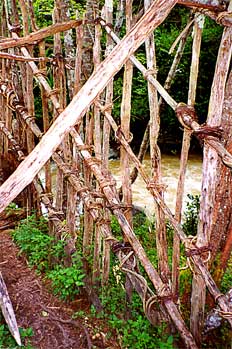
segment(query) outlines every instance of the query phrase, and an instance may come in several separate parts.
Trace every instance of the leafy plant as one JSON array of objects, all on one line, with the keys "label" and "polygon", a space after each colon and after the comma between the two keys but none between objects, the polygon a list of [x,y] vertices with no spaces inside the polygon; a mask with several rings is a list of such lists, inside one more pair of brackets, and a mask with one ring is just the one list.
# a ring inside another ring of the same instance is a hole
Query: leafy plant
[{"label": "leafy plant", "polygon": [[52,237],[48,235],[44,223],[42,219],[38,221],[36,220],[35,216],[31,216],[22,221],[18,228],[14,231],[13,236],[14,241],[20,246],[20,251],[28,256],[29,265],[32,266],[36,265],[38,272],[47,271],[49,264],[49,255],[51,251],[52,243],[54,241]]},{"label": "leafy plant", "polygon": [[183,228],[186,234],[191,235],[196,235],[197,231],[198,220],[198,216],[200,207],[200,199],[199,195],[194,195],[188,194],[187,196],[189,200],[187,203],[186,209],[184,213],[184,219]]},{"label": "leafy plant", "polygon": [[8,328],[6,324],[2,323],[1,325],[1,315],[0,318],[0,348],[14,349],[18,348],[33,349],[33,348],[30,342],[29,338],[33,336],[33,331],[30,327],[25,329],[21,328],[19,328],[20,335],[21,339],[24,344],[22,347],[18,346],[17,345]]},{"label": "leafy plant", "polygon": [[83,271],[82,266],[79,262],[74,265],[66,268],[60,265],[56,265],[54,269],[47,273],[47,277],[52,281],[52,286],[55,294],[59,296],[61,299],[68,300],[73,300],[75,296],[79,293],[80,289],[80,287],[84,285],[83,278],[84,280],[85,275]]},{"label": "leafy plant", "polygon": [[[84,285],[83,280],[85,275],[83,271],[81,259],[79,255],[73,256],[73,265],[69,267],[64,267],[63,260],[65,256],[64,249],[65,241],[61,240],[55,240],[55,238],[49,235],[47,231],[47,221],[43,219],[38,221],[35,216],[31,216],[22,221],[18,228],[14,231],[13,236],[14,240],[20,247],[20,251],[26,254],[29,262],[29,266],[36,266],[36,269],[39,273],[44,272],[47,278],[51,280],[54,289],[54,293],[64,299],[73,299],[79,292],[79,287]],[[52,262],[53,258],[56,263]]]}]

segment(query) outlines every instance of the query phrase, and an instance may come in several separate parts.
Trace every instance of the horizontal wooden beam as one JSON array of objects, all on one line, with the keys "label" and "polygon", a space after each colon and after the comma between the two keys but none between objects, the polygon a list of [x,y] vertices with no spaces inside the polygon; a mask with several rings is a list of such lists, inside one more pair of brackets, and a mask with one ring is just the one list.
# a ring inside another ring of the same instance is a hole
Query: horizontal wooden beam
[{"label": "horizontal wooden beam", "polygon": [[223,1],[221,0],[178,0],[178,4],[179,4],[191,7],[196,7],[205,9],[209,9],[217,12],[226,10],[227,6],[228,6],[229,2],[228,0]]},{"label": "horizontal wooden beam", "polygon": [[73,28],[75,28],[83,24],[87,24],[90,22],[79,20],[69,20],[71,21],[61,23],[57,23],[41,29],[37,31],[33,32],[28,35],[24,37],[16,38],[4,38],[0,40],[0,50],[27,45],[30,44],[34,44],[40,41],[49,36],[51,36],[57,33],[69,30]]}]

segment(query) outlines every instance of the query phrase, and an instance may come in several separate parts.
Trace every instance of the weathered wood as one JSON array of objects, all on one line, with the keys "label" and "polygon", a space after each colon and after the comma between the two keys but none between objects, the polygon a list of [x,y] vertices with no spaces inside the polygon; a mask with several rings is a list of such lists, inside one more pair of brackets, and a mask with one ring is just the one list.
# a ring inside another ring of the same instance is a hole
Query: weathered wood
[{"label": "weathered wood", "polygon": [[52,61],[53,60],[52,58],[44,57],[37,57],[25,58],[27,57],[17,55],[4,52],[0,52],[0,58],[11,59],[11,60],[27,62],[25,61],[31,61],[40,62],[44,61],[44,62],[48,61]]},{"label": "weathered wood", "polygon": [[[219,284],[226,268],[232,249],[232,223],[231,219],[232,197],[232,177],[231,170],[222,164],[218,168],[218,173],[216,185],[216,189],[215,204],[213,208],[213,228],[210,240],[212,247],[211,263],[213,263],[218,252],[220,253],[220,259],[215,272],[216,282]],[[227,81],[224,101],[222,115],[223,134],[226,148],[231,152],[232,148],[231,122],[232,112],[231,98],[232,82],[232,72],[231,70]]]},{"label": "weathered wood", "polygon": [[[133,73],[133,64],[129,61],[127,61],[124,66],[123,83],[121,110],[120,114],[122,131],[125,136],[128,141],[130,137],[130,128],[131,106],[132,83]],[[123,198],[122,199],[124,204],[127,208],[125,212],[126,218],[132,227],[132,191],[130,179],[130,165],[128,155],[124,148],[122,146],[120,149],[120,158],[122,189]],[[129,32],[132,24],[132,0],[128,0],[125,7],[126,27],[127,33]]]},{"label": "weathered wood", "polygon": [[[93,271],[93,282],[96,286],[100,284],[101,272],[101,264],[105,256],[101,255],[102,247],[102,240],[101,231],[98,224],[95,226],[94,245]],[[101,161],[101,155],[102,151],[101,144],[101,125],[100,110],[98,106],[94,104],[93,108],[94,126],[93,139],[95,154],[97,160]],[[94,70],[96,71],[101,61],[101,40],[102,32],[100,24],[95,25],[95,38],[93,48],[93,58]],[[100,186],[96,182],[96,190],[98,191]],[[98,200],[99,204],[103,201],[99,198]],[[100,100],[100,95],[97,99],[95,100]],[[104,275],[102,272],[102,276]],[[107,280],[107,274],[106,277]],[[91,218],[92,220],[92,215]]]},{"label": "weathered wood", "polygon": [[187,6],[193,7],[197,7],[214,10],[215,11],[222,11],[226,9],[226,5],[230,2],[227,0],[223,1],[219,0],[178,0],[178,4],[181,4]]},{"label": "weathered wood", "polygon": [[[164,191],[162,187],[161,160],[161,155],[159,147],[157,143],[159,134],[160,126],[160,121],[158,99],[157,91],[152,84],[148,80],[148,96],[150,115],[150,121],[149,125],[150,133],[150,146],[151,168],[151,172],[152,180],[156,183],[160,184],[159,194],[163,197]],[[171,274],[168,263],[168,253],[166,233],[166,228],[165,217],[163,212],[155,202],[155,211],[156,227],[155,231],[156,235],[156,244],[158,259],[159,270],[162,280],[166,283],[170,278]],[[147,67],[148,71],[150,70],[155,78],[157,78],[157,74],[156,55],[155,48],[154,35],[152,34],[146,39],[145,44]],[[150,0],[144,0],[144,12],[148,9],[152,1]]]},{"label": "weathered wood", "polygon": [[[103,121],[102,140],[102,162],[105,169],[108,169],[109,160],[110,138],[110,131],[111,129],[108,121],[105,117]],[[107,240],[103,240],[103,255],[102,266],[103,270],[102,275],[102,282],[103,284],[107,283],[109,277],[110,269],[110,246]],[[109,82],[106,87],[105,94],[105,104],[109,113],[113,112],[112,111],[113,95],[113,87],[114,77]],[[107,23],[113,25],[113,0],[105,0],[104,9],[104,17]],[[112,50],[114,46],[112,38],[107,34],[106,45],[106,49],[104,54],[106,58]],[[106,221],[109,221],[109,215],[110,213],[108,209],[106,208],[104,213]]]},{"label": "weathered wood", "polygon": [[[196,14],[195,17],[193,33],[192,56],[191,66],[190,71],[189,86],[188,97],[188,105],[194,106],[195,102],[197,85],[198,74],[201,43],[202,31],[204,23],[204,16],[202,15]],[[177,189],[176,203],[175,212],[175,217],[178,223],[181,223],[181,220],[183,201],[185,180],[187,165],[189,151],[192,131],[185,128],[184,131],[182,145],[180,167]],[[179,238],[175,232],[173,242],[172,272],[173,292],[178,295],[179,291],[179,274],[180,242]]]},{"label": "weathered wood", "polygon": [[[80,120],[88,107],[97,95],[107,84],[112,77],[121,67],[128,58],[146,38],[152,30],[162,22],[176,2],[176,0],[171,0],[167,1],[161,0],[154,2],[141,19],[132,29],[129,34],[125,36],[121,43],[115,47],[111,53],[100,65],[97,72],[95,72],[68,106],[56,120],[44,136],[40,142],[31,153],[18,168],[15,172],[0,188],[0,212],[8,205],[27,184],[31,182],[34,177],[50,157],[62,140],[66,133],[70,131],[71,127]],[[44,79],[46,84],[48,82]],[[24,51],[26,55],[28,54]]]},{"label": "weathered wood", "polygon": [[2,313],[9,328],[9,329],[17,344],[20,346],[22,345],[19,331],[15,315],[11,301],[8,293],[7,288],[2,275],[1,270],[0,272],[0,307],[2,311]]},{"label": "weathered wood", "polygon": [[180,334],[187,348],[195,349],[197,347],[191,334],[186,327],[184,322],[172,298],[168,284],[163,283],[158,273],[148,258],[142,246],[122,212],[121,205],[119,198],[115,195],[116,191],[114,178],[110,177],[106,179],[100,168],[99,164],[92,158],[88,150],[83,150],[83,143],[78,133],[74,129],[70,132],[79,148],[85,162],[89,167],[99,183],[100,187],[107,199],[112,211],[116,217],[126,238],[128,239],[133,249],[135,254],[139,259],[143,266],[147,274],[154,286],[157,292],[157,295],[163,298],[164,306]]},{"label": "weathered wood", "polygon": [[17,47],[23,46],[29,44],[34,44],[39,41],[49,36],[51,36],[57,33],[58,33],[75,28],[83,24],[87,24],[87,22],[86,21],[78,20],[72,20],[67,22],[54,24],[45,28],[43,28],[24,37],[18,38],[5,38],[0,40],[0,50],[3,50],[8,48]]},{"label": "weathered wood", "polygon": [[[202,183],[199,220],[196,245],[199,247],[208,246],[210,241],[210,237],[213,232],[213,208],[215,204],[215,185],[218,174],[218,163],[219,159],[217,151],[205,144],[204,150],[203,167]],[[227,27],[224,30],[219,50],[211,92],[207,122],[207,126],[220,126],[224,99],[225,88],[232,52],[232,28]],[[201,275],[195,273],[192,281],[191,314],[191,329],[198,343],[201,343],[201,331],[203,327],[205,300],[206,294],[205,283]]]},{"label": "weathered wood", "polygon": [[[107,244],[112,247],[116,245],[115,244],[120,246],[120,242],[111,234],[111,230],[107,220],[102,219],[102,210],[103,206],[97,204],[93,205],[96,199],[87,187],[83,188],[83,183],[79,176],[73,173],[71,169],[68,165],[64,163],[61,157],[60,157],[57,152],[53,154],[53,158],[57,165],[63,172],[69,181],[78,193],[85,205],[88,209],[92,217],[95,222],[99,227],[102,236]],[[139,295],[143,302],[145,302],[151,297],[155,296],[149,287],[146,286],[146,280],[139,274],[138,270],[135,270],[136,266],[133,260],[132,264],[128,258],[126,262],[124,257],[127,257],[123,254],[121,249],[113,250],[113,251],[117,256],[120,262],[124,261],[122,265],[122,270],[127,274],[131,281],[136,291]],[[154,311],[154,307],[151,307],[148,314],[144,308],[146,316],[153,325],[157,319],[158,315],[156,311]]]},{"label": "weathered wood", "polygon": [[[178,104],[168,93],[163,87],[141,63],[132,55],[129,59],[133,62],[133,63],[143,74],[146,79],[153,84],[162,97],[173,110],[177,110]],[[205,134],[204,140],[206,144],[210,145],[210,147],[216,150],[218,154],[221,158],[224,164],[225,164],[232,169],[232,156],[225,148],[221,141],[216,137],[216,138],[209,135]],[[179,121],[181,122],[182,126],[192,129],[196,133],[202,130],[202,128],[195,119],[191,119],[191,113],[187,112],[188,113],[184,112],[181,118],[178,117]],[[107,31],[118,44],[120,40],[105,23],[104,20],[102,23],[106,28]],[[186,110],[187,111],[188,107]]]},{"label": "weathered wood", "polygon": [[[116,135],[122,144],[127,150],[131,160],[133,161],[137,168],[141,176],[146,184],[148,189],[167,217],[175,230],[178,234],[180,239],[185,245],[186,250],[190,250],[196,248],[192,243],[187,237],[180,225],[176,220],[172,213],[165,203],[163,199],[160,195],[158,190],[154,185],[150,185],[150,181],[142,165],[137,158],[123,136],[118,134],[118,127],[116,123],[110,114],[109,115],[105,110],[105,114],[114,130]],[[209,291],[218,303],[223,311],[230,311],[230,307],[225,297],[221,293],[199,255],[195,255],[191,258],[197,267],[205,281],[206,286],[208,287]],[[229,317],[228,319],[227,319],[232,327],[232,321]],[[101,110],[104,110],[103,106]]]}]

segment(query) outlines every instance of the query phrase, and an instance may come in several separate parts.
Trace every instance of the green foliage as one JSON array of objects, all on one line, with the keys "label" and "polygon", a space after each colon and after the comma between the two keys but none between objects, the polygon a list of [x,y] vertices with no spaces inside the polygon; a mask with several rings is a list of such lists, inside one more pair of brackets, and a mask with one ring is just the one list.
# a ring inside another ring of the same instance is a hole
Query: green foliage
[{"label": "green foliage", "polygon": [[187,203],[186,209],[184,213],[184,218],[183,229],[186,234],[191,235],[196,235],[197,231],[198,220],[198,216],[200,207],[200,199],[199,195],[194,195],[188,194],[187,196],[189,200]]},{"label": "green foliage", "polygon": [[[117,333],[119,338],[121,338],[122,348],[133,349],[133,348],[144,349],[152,349],[158,348],[169,349],[173,348],[173,337],[165,334],[164,327],[155,327],[151,325],[144,315],[142,310],[140,297],[136,294],[133,295],[131,304],[126,304],[126,300],[124,288],[122,287],[120,283],[115,283],[111,278],[111,283],[107,288],[103,289],[102,297],[102,301],[105,311],[102,317],[107,318],[110,325]],[[130,318],[128,319],[124,318],[123,314],[125,311],[125,307],[130,313]]]},{"label": "green foliage", "polygon": [[79,293],[80,287],[84,285],[83,278],[84,280],[85,275],[83,271],[81,262],[79,258],[77,258],[75,264],[70,267],[64,267],[60,265],[56,265],[54,269],[47,273],[47,277],[52,281],[52,285],[55,295],[58,295],[61,299],[66,300],[73,300],[75,296]]},{"label": "green foliage", "polygon": [[[135,293],[133,292],[132,301],[129,305],[126,300],[126,296],[124,288],[125,280],[125,276],[115,263],[111,269],[109,285],[102,290],[101,299],[104,309],[104,314],[100,315],[107,319],[110,325],[117,333],[122,344],[122,348],[133,349],[133,348],[144,349],[149,349],[158,348],[169,349],[173,348],[173,337],[166,334],[163,327],[153,327],[144,315],[140,297]],[[154,224],[146,219],[143,214],[138,214],[133,217],[133,225],[135,233],[143,245],[149,258],[156,267],[157,265],[157,254],[155,246]],[[121,236],[121,230],[115,218],[112,216],[111,226],[114,236]],[[144,271],[142,266],[140,266],[140,271],[145,276]],[[111,262],[115,262],[114,257]],[[170,231],[170,237],[172,234],[171,229]],[[129,320],[127,318],[129,313]],[[150,283],[148,279],[148,284]]]},{"label": "green foliage", "polygon": [[[35,216],[31,216],[21,222],[18,228],[14,231],[13,236],[14,240],[20,247],[20,251],[26,254],[30,265],[36,267],[37,272],[41,273],[41,272],[45,273],[47,278],[51,280],[54,288],[54,293],[64,299],[73,299],[79,291],[79,287],[83,286],[83,281],[84,275],[80,256],[76,254],[73,258],[73,265],[70,267],[64,267],[63,262],[65,256],[64,249],[65,241],[59,240],[55,240],[52,236],[48,235],[47,228],[47,223],[44,219],[36,220]],[[51,262],[55,260],[57,264]]]},{"label": "green foliage", "polygon": [[39,26],[40,27],[45,27],[52,24],[52,13],[54,6],[54,1],[52,0],[34,0],[33,3],[34,10],[36,19]]},{"label": "green foliage", "polygon": [[11,203],[7,206],[5,210],[6,210],[7,214],[10,214],[13,210],[14,212],[17,211],[21,211],[22,209],[18,207],[19,206],[15,203],[13,202]]},{"label": "green foliage", "polygon": [[117,329],[119,335],[122,335],[122,340],[123,348],[127,348],[150,349],[162,348],[163,349],[173,349],[173,337],[165,335],[159,328],[153,328],[147,319],[146,319],[141,315],[139,315],[136,320],[127,320],[126,325],[125,326],[125,322],[119,321],[111,321],[111,325]]},{"label": "green foliage", "polygon": [[226,271],[225,272],[222,279],[221,286],[221,291],[226,293],[227,292],[231,289],[232,285],[232,254],[231,257],[228,262]]},{"label": "green foliage", "polygon": [[38,272],[45,272],[49,267],[49,262],[50,258],[53,253],[57,256],[57,248],[54,247],[54,238],[48,235],[47,230],[46,222],[41,218],[38,222],[34,216],[30,216],[25,220],[22,221],[18,228],[14,231],[13,236],[14,241],[20,246],[20,251],[28,256],[29,266],[36,266]]},{"label": "green foliage", "polygon": [[9,330],[7,325],[4,323],[0,313],[0,348],[14,349],[18,348],[33,349],[33,347],[31,346],[29,338],[33,336],[33,332],[32,328],[25,328],[27,329],[19,328],[19,330],[21,339],[24,344],[21,347],[17,345]]}]

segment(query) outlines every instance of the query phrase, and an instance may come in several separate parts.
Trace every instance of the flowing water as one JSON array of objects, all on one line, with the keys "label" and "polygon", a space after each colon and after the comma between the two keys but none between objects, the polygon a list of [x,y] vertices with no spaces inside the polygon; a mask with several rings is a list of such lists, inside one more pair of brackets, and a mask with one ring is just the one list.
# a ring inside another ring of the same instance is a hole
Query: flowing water
[{"label": "flowing water", "polygon": [[[178,156],[170,155],[162,155],[162,182],[166,187],[164,198],[166,203],[174,214],[178,178],[179,172],[180,161]],[[190,155],[189,159],[188,164],[185,183],[184,200],[184,205],[183,210],[186,206],[187,198],[187,194],[191,194],[193,195],[200,194],[201,185],[202,169],[202,159],[200,155]],[[132,185],[133,197],[133,204],[140,207],[150,218],[154,213],[154,200],[152,196],[148,191],[144,182],[140,176],[136,180],[136,182]],[[119,188],[121,180],[120,165],[120,160],[110,160],[110,169],[115,178],[117,182],[117,185]],[[143,162],[145,170],[149,176],[150,170],[150,162],[148,156]]]},{"label": "flowing water", "polygon": [[[162,182],[166,187],[164,198],[166,203],[174,214],[175,206],[176,194],[180,162],[178,156],[170,155],[162,155]],[[187,194],[199,194],[201,187],[201,180],[202,160],[200,155],[190,155],[188,165],[186,176],[184,198],[184,209],[186,206],[187,198]],[[133,204],[141,208],[141,210],[145,212],[147,216],[151,218],[154,213],[154,200],[152,196],[146,188],[146,185],[139,175],[132,187],[133,195]],[[109,165],[110,170],[117,181],[117,187],[120,187],[121,177],[120,164],[120,160],[110,160]],[[150,161],[148,157],[146,157],[143,163],[144,168],[149,176],[150,171]],[[56,176],[56,166],[53,166],[53,188],[56,188],[55,180]],[[43,183],[44,181],[44,172],[43,169],[40,173],[40,177]]]}]

